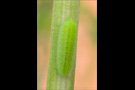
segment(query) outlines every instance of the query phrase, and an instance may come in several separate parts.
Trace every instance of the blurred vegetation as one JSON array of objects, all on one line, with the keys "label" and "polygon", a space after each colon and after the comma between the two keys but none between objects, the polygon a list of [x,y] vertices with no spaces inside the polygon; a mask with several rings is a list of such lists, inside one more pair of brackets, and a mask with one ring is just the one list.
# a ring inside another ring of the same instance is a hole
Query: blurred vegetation
[{"label": "blurred vegetation", "polygon": [[41,60],[41,55],[38,54],[44,53],[43,54],[47,55],[48,52],[49,54],[47,46],[50,36],[51,30],[51,20],[52,16],[51,18],[52,14],[52,2],[53,4],[52,0],[50,1],[46,0],[48,1],[42,0],[37,0],[37,47],[40,47],[42,51],[42,52],[40,50],[40,53],[38,51],[37,56],[37,87],[39,88],[42,82],[42,78],[44,77],[45,73],[46,71],[47,73],[47,64],[49,63],[46,63],[46,60]]},{"label": "blurred vegetation", "polygon": [[37,8],[37,33],[39,34],[43,32],[41,31],[45,31],[47,36],[48,33],[50,33],[51,29],[51,20],[52,16],[51,18],[52,14],[52,3],[54,2],[50,1],[38,0],[37,3],[38,1],[37,5],[38,3]]}]

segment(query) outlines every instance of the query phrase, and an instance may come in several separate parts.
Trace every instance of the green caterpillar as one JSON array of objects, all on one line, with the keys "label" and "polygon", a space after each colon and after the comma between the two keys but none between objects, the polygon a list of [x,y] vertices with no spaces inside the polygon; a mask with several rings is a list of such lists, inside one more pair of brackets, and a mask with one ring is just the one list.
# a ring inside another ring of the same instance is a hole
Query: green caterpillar
[{"label": "green caterpillar", "polygon": [[75,20],[76,19],[74,19],[70,17],[66,19],[65,19],[61,26],[60,31],[58,32],[60,32],[58,37],[58,41],[57,54],[57,66],[58,72],[62,75],[66,75],[70,72],[75,61],[76,48],[77,38],[77,24]]}]

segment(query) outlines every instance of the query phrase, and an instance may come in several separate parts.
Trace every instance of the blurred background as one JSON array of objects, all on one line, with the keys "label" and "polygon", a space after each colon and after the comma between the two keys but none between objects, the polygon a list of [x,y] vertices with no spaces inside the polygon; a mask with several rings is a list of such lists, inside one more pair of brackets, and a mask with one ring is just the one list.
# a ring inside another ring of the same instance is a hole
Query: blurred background
[{"label": "blurred background", "polygon": [[[97,88],[97,1],[95,0],[80,0],[80,8],[79,25],[78,32],[77,51],[76,67],[75,78],[75,84],[74,89],[77,90],[77,89],[82,90],[96,90]],[[51,28],[52,14],[52,10],[53,0],[37,0],[37,89],[40,90],[46,90],[47,78],[48,69],[49,61],[49,54],[51,34]]]}]

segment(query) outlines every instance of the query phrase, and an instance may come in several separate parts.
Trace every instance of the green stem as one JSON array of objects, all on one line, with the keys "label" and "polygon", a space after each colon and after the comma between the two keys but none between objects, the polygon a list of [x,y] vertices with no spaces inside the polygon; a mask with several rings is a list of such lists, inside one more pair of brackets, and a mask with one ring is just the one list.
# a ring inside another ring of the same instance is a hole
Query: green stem
[{"label": "green stem", "polygon": [[47,83],[47,90],[73,90],[74,88],[74,83],[75,69],[75,65],[74,63],[73,68],[71,72],[72,73],[70,73],[66,76],[61,76],[58,71],[56,67],[57,63],[56,65],[57,61],[56,59],[57,53],[57,48],[58,42],[57,44],[59,31],[60,30],[60,26],[66,18],[71,17],[75,19],[78,25],[79,18],[79,14],[80,0],[54,0],[53,5],[53,15],[52,24],[51,41],[50,55],[49,64],[48,78]]}]

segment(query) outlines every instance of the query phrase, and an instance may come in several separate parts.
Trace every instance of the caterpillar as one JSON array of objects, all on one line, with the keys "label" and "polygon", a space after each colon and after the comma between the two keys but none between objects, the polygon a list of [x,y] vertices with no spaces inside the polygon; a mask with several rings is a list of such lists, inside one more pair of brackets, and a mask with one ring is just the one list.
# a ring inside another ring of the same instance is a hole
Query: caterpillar
[{"label": "caterpillar", "polygon": [[66,19],[65,19],[60,28],[59,35],[58,34],[58,39],[57,54],[57,66],[58,72],[62,75],[67,75],[71,70],[73,66],[75,59],[76,50],[77,36],[77,24],[75,19],[70,17]]}]

